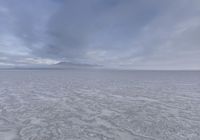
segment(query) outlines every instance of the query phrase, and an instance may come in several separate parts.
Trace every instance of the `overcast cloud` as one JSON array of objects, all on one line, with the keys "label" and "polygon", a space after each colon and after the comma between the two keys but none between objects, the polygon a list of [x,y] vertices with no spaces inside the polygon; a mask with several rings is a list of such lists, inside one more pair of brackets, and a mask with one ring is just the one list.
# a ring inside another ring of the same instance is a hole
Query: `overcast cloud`
[{"label": "overcast cloud", "polygon": [[200,0],[0,0],[0,66],[11,66],[39,64],[53,64],[62,61],[67,61],[79,63],[86,63],[102,65],[106,67],[132,69],[200,69]]}]

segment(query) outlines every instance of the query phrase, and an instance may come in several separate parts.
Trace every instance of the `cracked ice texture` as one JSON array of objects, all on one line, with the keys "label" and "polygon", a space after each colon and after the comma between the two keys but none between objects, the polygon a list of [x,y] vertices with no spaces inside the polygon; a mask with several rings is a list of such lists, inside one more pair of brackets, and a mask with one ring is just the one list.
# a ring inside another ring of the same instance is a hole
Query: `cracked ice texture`
[{"label": "cracked ice texture", "polygon": [[12,70],[8,71],[0,70],[0,140],[200,140],[200,72],[162,71],[132,71],[86,70]]}]

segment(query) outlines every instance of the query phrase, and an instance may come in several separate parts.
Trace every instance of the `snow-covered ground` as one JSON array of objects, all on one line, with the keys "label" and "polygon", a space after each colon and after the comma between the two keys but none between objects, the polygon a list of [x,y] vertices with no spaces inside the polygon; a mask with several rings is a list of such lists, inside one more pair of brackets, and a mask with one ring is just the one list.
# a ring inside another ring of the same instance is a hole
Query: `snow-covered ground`
[{"label": "snow-covered ground", "polygon": [[0,140],[200,140],[200,72],[191,72],[169,71],[163,72],[157,71],[131,71],[77,70],[0,70]]}]

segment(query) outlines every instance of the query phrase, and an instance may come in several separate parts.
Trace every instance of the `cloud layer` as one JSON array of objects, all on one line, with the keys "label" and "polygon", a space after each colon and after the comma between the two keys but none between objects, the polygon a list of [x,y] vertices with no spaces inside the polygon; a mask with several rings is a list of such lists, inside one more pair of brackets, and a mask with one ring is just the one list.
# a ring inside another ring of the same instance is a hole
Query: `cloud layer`
[{"label": "cloud layer", "polygon": [[25,0],[18,1],[8,0],[0,0],[0,65],[5,65],[52,64],[61,61],[65,61],[98,64],[107,67],[141,69],[200,69],[200,0],[170,0],[166,1],[156,0],[82,0]]}]

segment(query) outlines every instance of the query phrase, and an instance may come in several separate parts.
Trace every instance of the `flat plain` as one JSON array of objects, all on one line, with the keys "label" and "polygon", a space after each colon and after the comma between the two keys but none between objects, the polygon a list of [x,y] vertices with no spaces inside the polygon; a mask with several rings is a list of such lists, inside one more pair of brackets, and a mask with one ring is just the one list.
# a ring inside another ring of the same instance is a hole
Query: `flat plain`
[{"label": "flat plain", "polygon": [[86,70],[70,69],[68,70],[0,70],[0,140],[200,140],[200,72],[196,71],[128,71],[106,70]]}]

